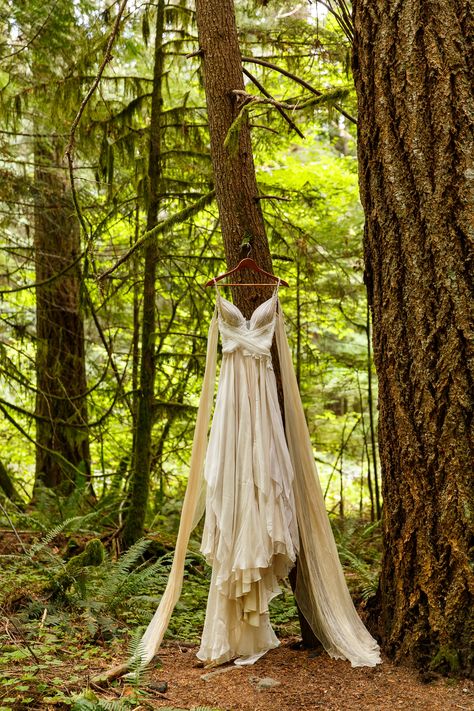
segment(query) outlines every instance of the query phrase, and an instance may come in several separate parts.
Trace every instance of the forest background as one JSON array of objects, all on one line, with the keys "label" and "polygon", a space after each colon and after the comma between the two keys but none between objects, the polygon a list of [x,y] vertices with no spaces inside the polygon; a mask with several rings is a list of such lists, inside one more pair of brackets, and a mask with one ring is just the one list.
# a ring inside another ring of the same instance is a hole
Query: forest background
[{"label": "forest background", "polygon": [[[2,543],[8,579],[3,586],[3,605],[14,639],[1,659],[14,667],[4,684],[7,691],[21,666],[25,688],[8,703],[21,705],[37,693],[65,702],[71,697],[60,674],[53,678],[54,650],[75,627],[66,644],[78,647],[85,661],[114,639],[120,648],[133,626],[146,623],[163,588],[184,491],[206,353],[207,328],[214,308],[214,293],[203,285],[226,267],[214,190],[205,100],[193,6],[189,2],[111,3],[58,0],[53,4],[34,2],[3,3],[1,14],[3,40],[0,79],[1,320],[0,399],[2,448],[0,467]],[[262,208],[275,272],[291,285],[280,293],[298,380],[328,509],[351,587],[358,603],[376,593],[379,569],[381,500],[377,446],[377,385],[371,350],[371,324],[364,280],[363,241],[364,218],[358,195],[356,136],[357,103],[351,71],[350,23],[336,19],[325,4],[281,2],[238,2],[236,8],[247,93],[259,98],[243,101],[227,137],[229,151],[238,139],[241,122],[249,119]],[[188,587],[169,634],[188,640],[196,640],[203,617],[208,572],[199,556],[197,539],[187,566]],[[35,663],[29,640],[40,615],[45,679],[32,685],[26,661]],[[290,592],[275,604],[274,621],[281,634],[296,632],[298,620]],[[146,530],[153,543],[140,540]]]}]

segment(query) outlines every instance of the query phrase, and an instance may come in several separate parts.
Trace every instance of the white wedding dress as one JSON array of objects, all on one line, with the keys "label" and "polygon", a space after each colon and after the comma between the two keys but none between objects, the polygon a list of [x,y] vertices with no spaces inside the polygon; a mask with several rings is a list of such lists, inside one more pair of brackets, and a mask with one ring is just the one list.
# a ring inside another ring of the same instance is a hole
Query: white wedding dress
[{"label": "white wedding dress", "polygon": [[[183,507],[175,554],[168,584],[159,606],[142,639],[138,653],[142,664],[148,663],[157,652],[181,590],[186,550],[191,531],[205,509],[206,515],[201,549],[212,569],[205,623],[198,657],[206,663],[220,664],[235,658],[237,664],[253,663],[267,651],[279,644],[269,621],[269,601],[280,592],[278,581],[286,576],[298,557],[298,575],[295,595],[300,608],[317,637],[331,656],[350,660],[353,666],[373,666],[381,661],[378,646],[358,617],[348,591],[325,508],[281,314],[276,287],[271,298],[261,304],[248,322],[236,306],[217,294],[216,312],[210,325],[205,375],[193,443],[189,479]],[[281,416],[270,350],[275,334],[277,342],[285,403],[285,427]],[[218,390],[210,434],[207,439],[214,389],[218,330],[221,335],[223,353]]]},{"label": "white wedding dress", "polygon": [[295,563],[299,543],[293,487],[293,470],[285,437],[270,351],[275,331],[277,294],[276,288],[273,297],[259,306],[247,322],[236,306],[217,294],[218,323],[222,341],[222,360],[218,391],[204,469],[206,485],[206,516],[201,550],[212,567],[212,576],[205,623],[198,658],[220,664],[235,657],[254,658],[279,644],[269,621],[269,601],[280,592],[278,580],[284,578]]}]

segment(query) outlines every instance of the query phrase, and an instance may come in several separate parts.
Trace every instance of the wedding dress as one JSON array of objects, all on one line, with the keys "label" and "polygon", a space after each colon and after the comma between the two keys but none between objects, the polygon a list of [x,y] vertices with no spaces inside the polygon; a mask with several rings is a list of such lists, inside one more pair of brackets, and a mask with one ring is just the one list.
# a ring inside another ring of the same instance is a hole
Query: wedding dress
[{"label": "wedding dress", "polygon": [[[220,664],[233,659],[239,664],[253,663],[267,651],[279,644],[269,621],[269,601],[280,592],[278,581],[286,576],[298,556],[298,572],[295,596],[300,608],[317,637],[332,657],[349,660],[353,666],[373,666],[381,661],[378,646],[357,615],[348,591],[325,507],[279,305],[277,285],[272,296],[258,307],[248,322],[237,307],[217,293],[216,311],[210,324],[205,374],[193,442],[189,477],[170,577],[159,606],[142,639],[138,653],[142,664],[148,663],[157,652],[181,590],[185,556],[190,534],[205,509],[206,514],[201,549],[212,569],[205,623],[198,657],[207,663]],[[270,350],[275,335],[283,384],[285,422],[283,426]],[[214,390],[218,330],[222,340],[222,361],[212,426],[207,439]]]}]

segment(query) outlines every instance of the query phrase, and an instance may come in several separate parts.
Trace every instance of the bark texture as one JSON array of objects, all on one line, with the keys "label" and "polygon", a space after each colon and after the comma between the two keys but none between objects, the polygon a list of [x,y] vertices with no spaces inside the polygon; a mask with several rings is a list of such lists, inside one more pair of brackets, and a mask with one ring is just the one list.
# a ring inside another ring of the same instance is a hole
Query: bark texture
[{"label": "bark texture", "polygon": [[80,252],[80,232],[65,174],[56,167],[60,164],[60,149],[38,142],[35,148],[35,265],[37,282],[47,282],[36,287],[36,334],[37,340],[36,363],[37,385],[36,408],[36,483],[41,482],[44,486],[57,488],[59,493],[68,494],[90,476],[90,461],[87,410],[83,315],[80,296],[81,271],[78,263],[65,271],[76,260]]},{"label": "bark texture", "polygon": [[[143,535],[149,493],[149,489],[155,377],[156,368],[155,361],[156,327],[156,265],[158,257],[158,238],[154,237],[146,242],[144,273],[142,324],[142,341],[136,431],[134,435],[134,446],[133,467],[129,503],[122,539],[126,547],[130,546]],[[162,130],[161,126],[162,104],[162,87],[164,60],[163,41],[165,4],[164,0],[158,0],[156,14],[154,69],[150,129],[150,138],[148,164],[148,188],[147,231],[157,225],[160,202],[161,164],[161,148]]]},{"label": "bark texture", "polygon": [[366,215],[365,250],[367,287],[373,315],[374,357],[379,379],[379,435],[384,501],[383,525],[385,542],[380,589],[380,629],[386,651],[397,659],[445,671],[449,669],[472,673],[474,643],[472,551],[473,542],[474,396],[474,237],[473,44],[474,30],[472,6],[463,0],[422,0],[399,2],[384,0],[355,0],[353,7],[355,34],[353,65],[359,104],[359,149],[361,197]]},{"label": "bark texture", "polygon": [[0,461],[0,487],[8,498],[13,501],[17,502],[21,502],[21,498],[18,493],[15,487],[14,483],[2,461]]},{"label": "bark texture", "polygon": [[[196,0],[196,17],[203,67],[215,187],[227,264],[229,268],[235,267],[242,257],[241,245],[248,242],[251,246],[250,256],[266,271],[272,272],[272,262],[261,209],[253,159],[249,125],[246,119],[242,122],[239,134],[238,145],[234,150],[224,147],[224,143],[229,129],[239,113],[239,103],[232,91],[244,89],[243,76],[233,0]],[[237,288],[233,290],[233,300],[248,319],[255,308],[270,295],[269,289]],[[253,283],[262,281],[262,276],[249,271],[235,274],[235,282]]]}]

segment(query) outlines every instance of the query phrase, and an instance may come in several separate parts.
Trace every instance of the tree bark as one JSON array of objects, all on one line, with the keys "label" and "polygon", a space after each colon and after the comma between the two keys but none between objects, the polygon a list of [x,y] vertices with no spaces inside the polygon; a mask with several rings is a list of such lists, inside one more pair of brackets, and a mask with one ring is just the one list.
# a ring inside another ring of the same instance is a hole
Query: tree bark
[{"label": "tree bark", "polygon": [[83,315],[80,296],[81,271],[78,264],[57,276],[76,260],[80,251],[80,232],[71,197],[63,172],[58,169],[60,162],[59,146],[52,146],[38,140],[35,147],[35,258],[36,282],[51,280],[36,287],[36,330],[37,344],[36,359],[37,391],[35,412],[37,416],[36,433],[36,467],[35,488],[39,482],[65,495],[90,479],[90,460],[87,410]]},{"label": "tree bark", "polygon": [[[146,242],[145,254],[142,325],[142,341],[140,371],[140,387],[138,395],[137,427],[134,436],[134,447],[133,466],[129,504],[122,539],[125,546],[130,546],[143,535],[149,491],[155,376],[155,353],[156,335],[155,331],[156,269],[158,254],[158,239],[154,237]],[[164,60],[163,40],[165,7],[165,0],[159,0],[156,13],[156,25],[153,86],[150,127],[150,136],[148,170],[148,190],[147,231],[157,225],[160,200],[161,164],[160,162],[162,130],[161,125],[162,103],[162,87]]]},{"label": "tree bark", "polygon": [[474,580],[469,560],[473,545],[474,377],[473,121],[474,29],[472,6],[461,0],[437,0],[397,3],[386,0],[354,0],[355,37],[353,67],[359,103],[359,149],[361,197],[366,216],[365,245],[366,278],[373,319],[374,358],[379,378],[379,445],[382,469],[384,550],[380,588],[380,628],[386,652],[397,660],[407,660],[418,666],[472,673],[474,628],[473,607]]},{"label": "tree bark", "polygon": [[[233,90],[244,90],[244,85],[233,0],[196,0],[196,19],[203,67],[211,150],[215,187],[227,264],[229,268],[235,267],[242,255],[242,244],[251,245],[250,256],[266,271],[273,272],[270,250],[261,209],[254,165],[249,124],[246,116],[242,122],[235,151],[224,145],[229,130],[239,113],[240,108]],[[233,287],[233,300],[246,318],[250,317],[257,306],[270,296],[267,287]],[[302,636],[304,645],[308,647],[315,647],[319,644],[304,617],[300,614]],[[262,276],[253,272],[241,271],[232,276],[236,282],[253,283],[262,281]],[[282,390],[278,354],[275,347],[271,350],[280,401],[282,405]],[[296,582],[296,567],[290,578],[293,590]]]},{"label": "tree bark", "polygon": [[[272,272],[272,262],[260,204],[251,143],[249,123],[245,117],[240,129],[237,148],[232,150],[223,146],[229,129],[239,113],[239,104],[233,90],[244,90],[244,85],[233,0],[196,0],[196,18],[203,68],[215,187],[227,264],[233,268],[242,257],[242,243],[251,244],[250,256],[266,271]],[[256,307],[269,296],[268,288],[233,288],[233,300],[248,319]],[[247,283],[262,281],[262,276],[249,271],[235,274],[235,280]]]},{"label": "tree bark", "polygon": [[21,498],[17,491],[13,482],[7,470],[2,461],[0,461],[0,487],[4,492],[7,497],[11,500],[15,502],[21,502]]}]

